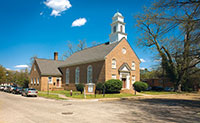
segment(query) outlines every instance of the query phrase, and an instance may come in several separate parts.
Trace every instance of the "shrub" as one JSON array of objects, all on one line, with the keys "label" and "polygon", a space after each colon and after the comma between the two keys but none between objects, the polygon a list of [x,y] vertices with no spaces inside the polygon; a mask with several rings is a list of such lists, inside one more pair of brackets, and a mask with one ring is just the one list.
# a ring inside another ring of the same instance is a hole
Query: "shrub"
[{"label": "shrub", "polygon": [[136,81],[133,85],[135,90],[139,92],[146,90],[147,90],[148,86],[148,84],[144,82],[138,81]]},{"label": "shrub", "polygon": [[122,87],[122,81],[121,81],[117,79],[112,79],[105,82],[106,92],[107,93],[119,93]]},{"label": "shrub", "polygon": [[77,91],[80,91],[81,93],[81,95],[84,90],[84,84],[80,83],[81,84],[77,84],[76,87]]},{"label": "shrub", "polygon": [[100,94],[103,90],[103,88],[104,84],[102,83],[97,83],[96,86],[96,90],[99,91]]}]

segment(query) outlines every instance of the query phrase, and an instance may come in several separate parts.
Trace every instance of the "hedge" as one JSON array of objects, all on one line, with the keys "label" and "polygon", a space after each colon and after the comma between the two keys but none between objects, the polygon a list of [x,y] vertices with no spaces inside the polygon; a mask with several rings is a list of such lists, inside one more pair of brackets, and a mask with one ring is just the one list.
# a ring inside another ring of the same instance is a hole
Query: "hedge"
[{"label": "hedge", "polygon": [[135,90],[139,92],[146,90],[147,90],[148,86],[148,84],[144,82],[138,81],[136,81],[133,85]]},{"label": "hedge", "polygon": [[122,87],[122,81],[121,81],[117,79],[112,79],[105,82],[106,92],[107,93],[119,93]]}]

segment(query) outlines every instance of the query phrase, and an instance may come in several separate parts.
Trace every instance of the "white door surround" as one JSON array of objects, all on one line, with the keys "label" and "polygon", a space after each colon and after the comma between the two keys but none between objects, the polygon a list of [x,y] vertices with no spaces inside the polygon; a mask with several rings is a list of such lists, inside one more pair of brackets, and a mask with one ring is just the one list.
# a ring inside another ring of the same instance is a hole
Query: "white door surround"
[{"label": "white door surround", "polygon": [[124,72],[120,72],[120,78],[121,82],[123,77],[124,78],[126,79],[126,87],[121,89],[130,89],[130,73]]},{"label": "white door surround", "polygon": [[130,73],[131,69],[127,63],[126,63],[122,64],[123,65],[119,68],[120,78],[121,82],[123,78],[123,81],[125,80],[126,80],[125,83],[124,82],[122,83],[125,84],[127,85],[125,87],[123,84],[123,88],[121,89],[130,89],[131,88],[130,85]]}]

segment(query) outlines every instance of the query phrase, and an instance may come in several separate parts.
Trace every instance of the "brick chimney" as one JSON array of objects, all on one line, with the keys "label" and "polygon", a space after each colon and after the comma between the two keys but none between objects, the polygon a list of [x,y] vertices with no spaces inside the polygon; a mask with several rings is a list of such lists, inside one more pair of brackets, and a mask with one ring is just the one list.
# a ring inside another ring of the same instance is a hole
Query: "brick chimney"
[{"label": "brick chimney", "polygon": [[58,60],[58,52],[54,52],[54,60]]}]

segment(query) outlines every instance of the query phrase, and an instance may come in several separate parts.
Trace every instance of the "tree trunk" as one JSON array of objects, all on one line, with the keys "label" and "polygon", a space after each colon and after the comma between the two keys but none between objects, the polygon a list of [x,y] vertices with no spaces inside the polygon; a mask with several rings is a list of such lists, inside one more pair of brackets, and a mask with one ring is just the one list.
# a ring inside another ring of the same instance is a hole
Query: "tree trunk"
[{"label": "tree trunk", "polygon": [[182,86],[181,82],[180,84],[179,82],[177,92],[182,92],[181,88]]}]

